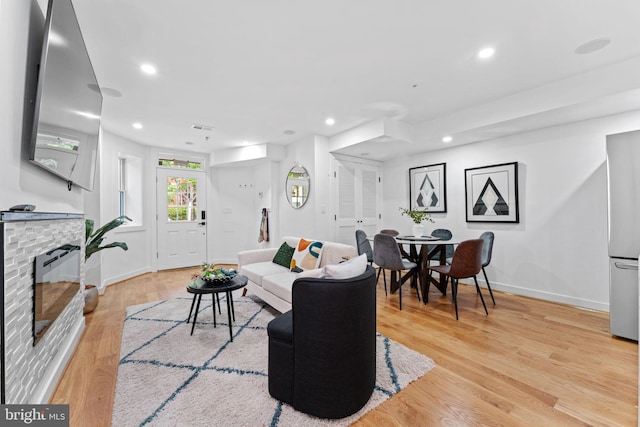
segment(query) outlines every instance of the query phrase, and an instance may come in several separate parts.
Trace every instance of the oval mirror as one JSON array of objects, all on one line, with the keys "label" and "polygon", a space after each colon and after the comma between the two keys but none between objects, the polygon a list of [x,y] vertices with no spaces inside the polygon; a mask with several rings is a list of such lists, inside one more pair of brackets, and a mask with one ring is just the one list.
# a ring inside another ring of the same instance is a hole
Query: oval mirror
[{"label": "oval mirror", "polygon": [[298,209],[305,205],[308,198],[310,186],[310,177],[306,169],[302,166],[296,164],[288,173],[286,181],[286,192],[287,200],[294,209]]}]

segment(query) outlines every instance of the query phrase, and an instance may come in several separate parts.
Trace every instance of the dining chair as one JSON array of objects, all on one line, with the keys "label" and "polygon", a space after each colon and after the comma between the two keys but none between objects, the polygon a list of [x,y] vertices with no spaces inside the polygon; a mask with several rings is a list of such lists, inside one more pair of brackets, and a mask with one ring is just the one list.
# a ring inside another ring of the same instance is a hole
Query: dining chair
[{"label": "dining chair", "polygon": [[373,251],[370,243],[368,239],[365,231],[361,230],[355,230],[356,245],[357,249],[359,255],[366,254],[367,256],[367,260],[371,266],[373,262]]},{"label": "dining chair", "polygon": [[[451,278],[452,288],[452,296],[455,308],[456,320],[458,320],[457,289],[459,279],[469,278],[473,277],[477,292],[480,297],[486,314],[488,313],[484,299],[480,291],[476,276],[482,268],[482,253],[484,240],[480,239],[466,240],[460,243],[455,250],[451,264],[432,266],[428,267],[430,276],[435,271]],[[427,281],[426,287],[423,287],[423,302],[427,304],[430,281]]]},{"label": "dining chair", "polygon": [[[398,286],[399,301],[400,311],[402,308],[402,284],[409,279],[418,277],[419,267],[416,263],[403,259],[398,244],[392,235],[379,233],[374,236],[374,262],[382,270],[389,270],[393,273],[391,275],[392,285],[395,281]],[[383,274],[385,294],[387,294],[386,274]],[[421,299],[416,285],[416,293],[419,301]],[[408,271],[402,276],[402,271]]]},{"label": "dining chair", "polygon": [[[441,240],[452,240],[452,232],[447,229],[435,229],[431,234],[431,236],[436,237]],[[453,245],[445,245],[445,259],[449,260],[453,256],[454,250]],[[440,260],[440,254],[435,254],[428,258],[431,260]],[[437,245],[428,245],[427,249],[429,252],[434,249]]]},{"label": "dining chair", "polygon": [[[398,230],[392,229],[383,229],[379,231],[382,234],[387,234],[396,237],[400,234]],[[411,257],[409,253],[406,250],[403,245],[400,245],[400,251],[402,255],[403,259],[410,259]]]},{"label": "dining chair", "polygon": [[482,270],[485,280],[488,289],[494,305],[495,305],[495,301],[488,278],[486,272],[485,267],[489,265],[491,261],[492,255],[492,250],[495,237],[493,232],[488,231],[482,233],[479,238],[483,240],[482,257]]},{"label": "dining chair", "polygon": [[[374,267],[378,267],[373,264],[373,250],[371,244],[365,231],[361,230],[356,230],[355,233],[356,241],[356,245],[359,255],[366,254],[368,263]],[[381,268],[377,268],[378,270],[376,278],[376,285],[382,270]],[[385,295],[386,293],[386,286],[385,288]]]}]

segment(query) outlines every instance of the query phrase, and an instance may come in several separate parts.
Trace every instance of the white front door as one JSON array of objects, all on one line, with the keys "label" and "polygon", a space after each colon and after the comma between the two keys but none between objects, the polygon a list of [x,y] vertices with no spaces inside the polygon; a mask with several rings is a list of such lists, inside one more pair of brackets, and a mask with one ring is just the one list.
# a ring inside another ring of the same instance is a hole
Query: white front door
[{"label": "white front door", "polygon": [[206,261],[206,220],[205,216],[206,198],[206,176],[204,172],[196,170],[157,168],[157,191],[158,269],[162,270],[199,265]]},{"label": "white front door", "polygon": [[336,241],[347,244],[355,245],[355,230],[360,229],[372,236],[377,233],[379,229],[380,219],[381,195],[380,166],[376,164],[347,160],[340,158],[334,158],[334,194],[337,201],[335,217],[336,225]]}]

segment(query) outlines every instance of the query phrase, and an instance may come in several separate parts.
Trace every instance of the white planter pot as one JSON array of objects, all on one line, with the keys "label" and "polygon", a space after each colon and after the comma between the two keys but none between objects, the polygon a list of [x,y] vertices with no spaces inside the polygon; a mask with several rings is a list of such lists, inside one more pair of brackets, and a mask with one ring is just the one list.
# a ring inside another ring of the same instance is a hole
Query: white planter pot
[{"label": "white planter pot", "polygon": [[412,233],[414,237],[422,237],[423,233],[423,225],[421,224],[415,224],[415,222],[412,228]]}]

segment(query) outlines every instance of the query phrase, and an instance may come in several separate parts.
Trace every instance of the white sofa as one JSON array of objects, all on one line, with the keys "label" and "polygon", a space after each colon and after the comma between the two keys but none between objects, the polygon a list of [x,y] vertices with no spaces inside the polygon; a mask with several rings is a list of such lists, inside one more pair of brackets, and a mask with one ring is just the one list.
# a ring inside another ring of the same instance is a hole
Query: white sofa
[{"label": "white sofa", "polygon": [[[264,249],[247,250],[238,253],[238,273],[248,277],[247,289],[277,310],[283,313],[291,309],[291,295],[293,283],[299,273],[292,272],[287,268],[272,262],[280,246]],[[354,246],[333,242],[323,242],[320,258],[319,268],[329,265],[337,264],[345,260],[358,256],[357,250]],[[285,236],[282,241],[295,248],[300,238],[291,236]]]}]

